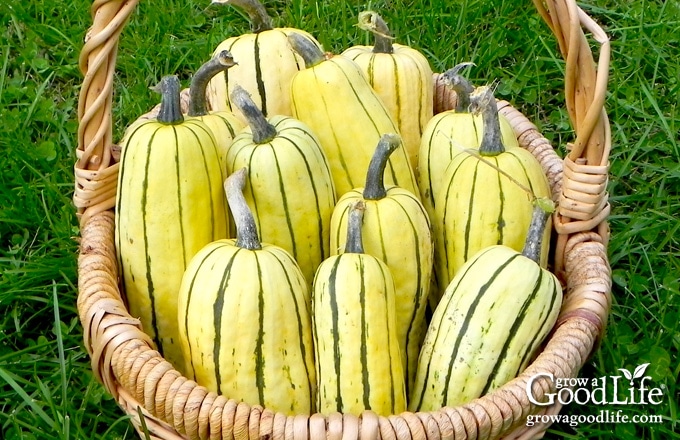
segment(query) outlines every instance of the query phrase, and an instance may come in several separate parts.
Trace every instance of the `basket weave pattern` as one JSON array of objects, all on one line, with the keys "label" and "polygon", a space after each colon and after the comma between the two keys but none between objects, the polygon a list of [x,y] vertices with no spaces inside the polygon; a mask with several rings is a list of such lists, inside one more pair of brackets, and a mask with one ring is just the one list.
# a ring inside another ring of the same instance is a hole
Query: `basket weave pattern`
[{"label": "basket weave pattern", "polygon": [[[527,415],[540,413],[528,400],[526,389],[528,378],[538,373],[550,373],[559,378],[575,377],[602,335],[610,306],[611,275],[606,252],[609,233],[606,219],[610,211],[606,193],[611,135],[604,103],[610,54],[607,34],[571,0],[533,0],[536,8],[554,34],[565,62],[565,103],[576,136],[563,160],[529,120],[505,101],[499,102],[499,109],[510,121],[521,145],[539,159],[548,178],[558,209],[553,218],[557,244],[552,268],[565,283],[565,299],[557,325],[540,355],[519,377],[491,393],[460,407],[448,407],[432,412],[379,416],[369,410],[358,416],[338,413],[288,416],[212,393],[178,373],[153,347],[151,339],[142,332],[139,321],[129,315],[120,292],[114,238],[114,212],[118,167],[112,136],[112,106],[113,78],[120,33],[139,0],[95,0],[92,6],[92,24],[81,53],[80,66],[84,76],[79,103],[79,127],[74,199],[81,225],[81,237],[78,276],[78,310],[84,329],[84,340],[96,376],[130,416],[138,432],[148,431],[153,439],[358,439],[436,440],[441,439],[525,439],[541,437],[548,425],[522,426]],[[435,112],[451,107],[456,96],[435,88]],[[554,389],[547,379],[533,382],[533,395],[539,399]],[[594,60],[584,28],[599,45],[599,60]],[[544,412],[557,413],[560,406],[540,407]]]}]

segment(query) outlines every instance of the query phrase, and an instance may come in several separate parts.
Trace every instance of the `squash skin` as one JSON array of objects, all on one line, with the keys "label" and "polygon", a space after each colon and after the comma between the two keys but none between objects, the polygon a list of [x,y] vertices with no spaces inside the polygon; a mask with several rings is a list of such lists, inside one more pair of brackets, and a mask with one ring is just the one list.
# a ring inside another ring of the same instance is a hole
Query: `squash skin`
[{"label": "squash skin", "polygon": [[[362,184],[375,147],[383,134],[399,132],[388,111],[356,63],[341,55],[329,55],[326,59],[295,74],[291,84],[292,107],[294,116],[309,126],[317,135],[329,161],[336,191],[338,197]],[[414,174],[405,150],[401,149],[390,157],[385,178],[387,183],[394,184],[414,193],[419,194]]]},{"label": "squash skin", "polygon": [[[396,124],[409,157],[412,168],[417,175],[419,153],[421,136],[428,122],[433,116],[433,73],[427,58],[419,51],[406,45],[389,43],[384,53],[379,42],[381,36],[376,33],[376,44],[372,46],[357,45],[347,49],[341,54],[354,61],[363,71],[372,87],[385,105]],[[389,34],[389,30],[378,14],[367,11],[359,15],[360,26],[368,20],[367,29]]]},{"label": "squash skin", "polygon": [[253,405],[257,404],[289,415],[308,414],[314,411],[315,387],[309,294],[306,282],[299,268],[290,255],[279,247],[263,243],[260,250],[243,249],[236,245],[236,239],[227,239],[212,243],[203,248],[191,262],[183,279],[179,297],[179,322],[182,347],[185,354],[187,375],[210,390]]},{"label": "squash skin", "polygon": [[[345,248],[348,231],[348,218],[351,207],[360,200],[365,206],[362,228],[364,252],[377,258],[386,264],[392,274],[395,286],[395,298],[397,332],[405,377],[407,394],[412,387],[415,376],[420,348],[426,329],[425,314],[433,270],[433,240],[429,218],[422,204],[414,194],[396,186],[382,187],[385,192],[382,197],[374,197],[364,190],[368,186],[374,186],[375,182],[369,170],[366,186],[344,193],[336,205],[331,220],[331,249],[334,255],[342,253]],[[385,146],[379,144],[374,159],[380,154],[383,161],[385,153],[379,150]],[[389,136],[383,136],[381,143],[386,142]]]},{"label": "squash skin", "polygon": [[242,121],[231,112],[225,111],[217,111],[201,116],[193,116],[202,121],[211,131],[214,135],[216,141],[220,163],[226,176],[227,152],[237,134],[244,129],[244,125]]},{"label": "squash skin", "polygon": [[215,111],[220,110],[232,112],[245,123],[245,117],[231,104],[229,96],[237,83],[248,91],[265,116],[283,115],[294,116],[291,108],[290,83],[292,76],[305,66],[304,60],[289,46],[287,36],[294,33],[301,36],[321,49],[321,44],[310,34],[299,29],[282,27],[255,33],[249,33],[227,39],[216,47],[215,53],[228,49],[239,64],[221,74],[216,75],[210,82],[207,89],[207,95],[210,108]]},{"label": "squash skin", "polygon": [[259,405],[290,415],[314,413],[315,384],[309,292],[300,268],[290,255],[282,248],[259,241],[253,218],[242,195],[247,169],[241,169],[228,177],[225,187],[237,230],[235,239],[218,240],[205,246],[191,261],[183,277],[179,295],[178,322],[188,375],[211,390],[252,405]]},{"label": "squash skin", "polygon": [[317,137],[305,124],[291,117],[279,115],[266,119],[274,130],[275,135],[265,142],[258,143],[250,125],[240,132],[228,150],[226,160],[228,174],[248,166],[248,180],[244,190],[244,197],[254,216],[261,240],[281,247],[290,253],[300,266],[310,290],[316,269],[322,261],[330,255],[330,222],[336,198],[329,164]]},{"label": "squash skin", "polygon": [[447,406],[462,405],[497,388],[518,375],[526,366],[555,323],[561,306],[562,290],[558,279],[551,273],[520,253],[503,245],[497,245],[481,250],[466,263],[451,281],[433,315],[422,349],[415,386],[409,402],[409,411],[432,411]]},{"label": "squash skin", "polygon": [[[485,247],[497,244],[504,244],[518,251],[523,248],[531,222],[534,199],[551,199],[551,189],[541,166],[537,159],[524,148],[504,148],[496,102],[490,87],[482,86],[471,95],[471,104],[483,117],[483,133],[479,150],[472,150],[456,155],[448,166],[441,183],[441,190],[435,196],[435,255],[437,279],[441,290],[448,285],[456,271],[474,254]],[[542,252],[540,262],[544,267],[547,262],[550,228],[545,228]]]},{"label": "squash skin", "polygon": [[[473,115],[466,112],[462,113],[455,110],[449,110],[433,116],[423,131],[419,150],[418,175],[418,184],[421,199],[429,215],[433,218],[436,205],[436,195],[441,189],[447,167],[455,157],[466,149],[479,149],[483,132],[483,123],[481,115]],[[519,143],[510,124],[503,115],[499,115],[502,137],[506,148],[512,148],[519,147]]]},{"label": "squash skin", "polygon": [[182,368],[183,363],[179,346],[179,332],[177,324],[177,294],[186,265],[196,252],[209,242],[228,237],[227,210],[222,187],[223,175],[219,162],[215,139],[207,126],[197,120],[186,120],[172,124],[162,123],[157,120],[137,121],[127,135],[122,148],[115,217],[115,237],[122,282],[131,315],[139,318],[145,331],[155,340],[158,350],[177,368]]},{"label": "squash skin", "polygon": [[389,268],[379,259],[368,254],[347,249],[343,254],[329,257],[320,265],[315,277],[312,298],[312,316],[318,390],[318,410],[323,413],[340,412],[358,416],[365,410],[371,410],[381,415],[398,414],[406,409],[405,381],[396,331],[395,298],[395,287]]},{"label": "squash skin", "polygon": [[[532,215],[532,201],[526,191],[476,156],[465,154],[456,157],[449,166],[442,180],[443,189],[438,195],[434,223],[436,271],[441,288],[445,288],[462,265],[479,250],[491,245],[502,244],[519,251],[523,247]],[[494,157],[487,157],[483,159],[510,175],[525,187],[530,189],[537,198],[551,198],[551,191],[546,177],[536,159],[527,151],[521,148],[514,148]],[[546,228],[541,260],[543,267],[547,264],[550,229]]]}]

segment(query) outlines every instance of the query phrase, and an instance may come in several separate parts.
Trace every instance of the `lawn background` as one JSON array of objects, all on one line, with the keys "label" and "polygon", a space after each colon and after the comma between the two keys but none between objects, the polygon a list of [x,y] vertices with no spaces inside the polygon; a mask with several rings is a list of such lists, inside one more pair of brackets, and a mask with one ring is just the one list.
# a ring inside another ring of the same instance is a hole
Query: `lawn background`
[{"label": "lawn background", "polygon": [[[5,1],[0,5],[0,302],[0,439],[42,439],[135,438],[129,424],[112,400],[94,380],[82,344],[82,330],[76,312],[76,261],[78,228],[72,201],[77,122],[76,111],[81,74],[77,62],[85,32],[91,22],[88,2],[59,0]],[[552,426],[545,438],[658,439],[680,438],[679,387],[680,258],[680,134],[680,7],[677,1],[594,1],[579,3],[607,32],[613,41],[607,106],[614,137],[609,188],[612,206],[609,254],[613,272],[613,302],[609,325],[600,347],[581,372],[584,377],[610,376],[647,362],[654,386],[664,386],[664,402],[657,406],[609,406],[610,411],[624,410],[626,414],[661,414],[662,424],[583,424],[574,428],[564,424]],[[563,156],[565,143],[573,139],[563,100],[563,67],[554,39],[530,2],[493,1],[320,1],[281,0],[265,2],[276,23],[302,27],[317,36],[327,50],[338,52],[351,45],[370,41],[354,24],[358,12],[369,7],[382,13],[399,41],[424,50],[436,71],[442,71],[463,60],[477,63],[470,75],[475,83],[498,80],[498,96],[510,101],[541,128]],[[124,31],[119,52],[114,101],[116,140],[127,123],[150,108],[158,98],[148,88],[166,74],[177,73],[184,84],[223,38],[248,30],[245,18],[231,7],[210,6],[208,0],[143,0]],[[569,405],[563,414],[596,415],[604,407]]]}]

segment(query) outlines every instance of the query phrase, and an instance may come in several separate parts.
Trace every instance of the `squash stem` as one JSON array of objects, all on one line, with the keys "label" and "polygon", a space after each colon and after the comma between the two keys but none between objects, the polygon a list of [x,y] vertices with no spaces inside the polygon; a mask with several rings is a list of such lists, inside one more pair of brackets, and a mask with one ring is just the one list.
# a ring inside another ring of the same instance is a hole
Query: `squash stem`
[{"label": "squash stem", "polygon": [[542,203],[534,203],[532,217],[523,249],[521,254],[539,264],[541,253],[543,236],[550,213]]},{"label": "squash stem", "polygon": [[225,180],[224,186],[228,205],[234,219],[236,230],[236,246],[244,249],[253,250],[258,250],[262,248],[253,214],[248,206],[243,193],[247,175],[247,168],[244,167],[233,173]]},{"label": "squash stem", "polygon": [[390,30],[386,23],[380,15],[373,11],[364,11],[359,14],[358,27],[363,30],[370,31],[374,37],[374,43],[373,52],[391,54],[394,52],[393,43],[393,38]]},{"label": "squash stem", "polygon": [[363,217],[365,209],[365,201],[359,200],[350,206],[348,222],[347,239],[345,247],[345,253],[364,253],[362,234],[362,229]]},{"label": "squash stem", "polygon": [[252,132],[253,142],[258,145],[269,142],[276,137],[277,131],[275,127],[267,121],[261,110],[256,105],[246,90],[237,84],[229,97],[232,103],[245,117]]},{"label": "squash stem", "polygon": [[304,36],[294,32],[294,33],[289,34],[287,38],[294,51],[300,55],[303,59],[307,68],[315,66],[326,59],[322,50],[314,43]]},{"label": "squash stem", "polygon": [[151,89],[161,94],[161,102],[157,121],[163,124],[174,125],[184,122],[184,118],[181,110],[180,93],[180,83],[178,77],[174,75],[170,75],[162,78],[159,84]]},{"label": "squash stem", "polygon": [[384,134],[381,138],[378,144],[369,164],[365,185],[363,193],[363,198],[367,200],[379,200],[387,196],[384,182],[384,172],[391,153],[395,151],[401,144],[401,139],[399,135],[393,134]]},{"label": "squash stem", "polygon": [[491,88],[487,86],[480,86],[470,96],[470,112],[474,114],[482,113],[483,127],[483,133],[479,151],[480,155],[485,156],[496,156],[504,152],[505,148],[501,139],[501,132],[497,104]]},{"label": "squash stem", "polygon": [[189,88],[190,100],[188,112],[188,116],[203,116],[208,114],[206,95],[206,89],[209,82],[215,75],[232,67],[237,64],[229,51],[223,50],[218,53],[212,58],[201,66],[196,72],[193,77]]},{"label": "squash stem", "polygon": [[230,4],[244,11],[248,15],[251,26],[251,30],[254,34],[273,29],[273,24],[271,19],[262,3],[257,0],[212,0],[212,4]]},{"label": "squash stem", "polygon": [[452,90],[456,92],[457,100],[455,111],[463,113],[469,111],[470,101],[470,95],[474,90],[474,88],[470,81],[459,73],[464,68],[475,64],[471,62],[463,62],[444,72],[441,77],[445,85]]}]

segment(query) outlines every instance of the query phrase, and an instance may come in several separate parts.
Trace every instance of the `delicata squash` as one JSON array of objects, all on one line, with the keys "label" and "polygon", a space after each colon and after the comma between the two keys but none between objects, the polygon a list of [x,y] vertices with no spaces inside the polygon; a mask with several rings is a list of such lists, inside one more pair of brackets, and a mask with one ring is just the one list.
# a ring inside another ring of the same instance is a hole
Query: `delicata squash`
[{"label": "delicata squash", "polygon": [[[483,120],[483,134],[479,149],[468,149],[455,156],[447,168],[441,183],[441,189],[435,196],[435,214],[433,223],[435,234],[435,253],[437,280],[441,289],[445,288],[462,265],[478,251],[491,245],[502,244],[519,251],[523,247],[532,215],[532,199],[551,199],[551,190],[540,163],[530,152],[522,148],[506,148],[503,143],[495,98],[491,88],[482,85],[471,96],[471,108],[473,113],[480,112]],[[545,236],[539,262],[545,267],[548,254],[550,228],[545,228]]]},{"label": "delicata squash", "polygon": [[237,83],[251,94],[255,103],[265,116],[284,115],[292,116],[290,101],[290,80],[297,71],[305,67],[305,62],[288,44],[287,36],[295,34],[321,50],[321,45],[311,34],[299,29],[287,27],[274,27],[272,21],[265,8],[258,0],[213,0],[213,4],[230,4],[242,10],[248,15],[251,22],[251,32],[227,38],[216,47],[215,53],[225,50],[230,51],[238,65],[213,78],[210,82],[207,91],[208,100],[212,110],[225,110],[234,111],[238,116],[242,117],[238,110],[233,108],[229,99],[234,87]]},{"label": "delicata squash", "polygon": [[[307,67],[294,75],[291,84],[292,109],[295,117],[309,126],[317,135],[329,161],[338,197],[363,184],[365,173],[379,139],[385,133],[398,133],[398,129],[389,112],[376,93],[357,64],[344,56],[325,54],[305,38],[292,34],[289,39],[293,49],[301,55]],[[414,174],[406,151],[402,147],[389,158],[385,179],[388,183],[397,185],[419,195]]]},{"label": "delicata squash", "polygon": [[364,252],[362,238],[362,222],[365,206],[363,200],[352,204],[348,218],[348,236],[344,253],[327,258],[320,266],[315,277],[312,298],[312,311],[314,343],[318,385],[318,410],[323,413],[340,412],[358,415],[365,410],[371,410],[382,415],[398,414],[406,409],[405,381],[396,327],[395,304],[395,286],[390,270],[380,259]]},{"label": "delicata squash", "polygon": [[236,226],[236,238],[219,240],[208,244],[197,253],[188,266],[181,283],[177,320],[180,330],[180,339],[187,375],[210,390],[253,405],[260,405],[289,415],[310,414],[315,408],[316,386],[313,356],[309,292],[302,272],[289,253],[282,248],[259,241],[254,220],[242,194],[246,179],[247,170],[243,168],[230,175],[225,184],[227,196]]},{"label": "delicata squash", "polygon": [[409,411],[432,411],[447,406],[462,405],[497,388],[521,373],[528,364],[556,322],[562,302],[562,288],[556,276],[538,264],[548,216],[539,202],[535,204],[524,248],[519,252],[505,245],[494,245],[478,251],[458,272],[448,286],[431,320],[420,355],[416,380],[409,402]]},{"label": "delicata squash", "polygon": [[433,114],[433,72],[426,57],[416,49],[403,44],[394,43],[391,31],[381,16],[372,10],[359,13],[358,26],[372,33],[374,37],[374,46],[357,45],[346,49],[342,55],[353,60],[363,71],[369,82],[389,111],[398,128],[413,169],[417,172],[419,147],[422,133]]},{"label": "delicata squash", "polygon": [[153,338],[159,351],[178,369],[183,365],[179,342],[180,335],[177,323],[177,294],[183,273],[190,259],[207,243],[228,236],[228,215],[222,185],[224,179],[215,139],[208,126],[196,118],[185,118],[180,111],[180,84],[176,75],[162,78],[158,88],[162,97],[158,118],[135,122],[127,133],[122,147],[115,215],[115,237],[122,282],[132,316],[140,318],[144,331]]},{"label": "delicata squash", "polygon": [[331,221],[331,249],[334,254],[343,252],[348,234],[348,217],[353,205],[358,201],[364,202],[364,209],[362,229],[363,247],[365,252],[378,258],[389,267],[395,283],[397,332],[406,382],[407,392],[412,385],[425,327],[425,311],[431,283],[433,260],[433,243],[429,219],[422,204],[414,194],[400,187],[384,184],[384,171],[388,159],[400,146],[399,136],[387,133],[380,139],[366,174],[366,182],[364,186],[348,192],[337,202]]}]

